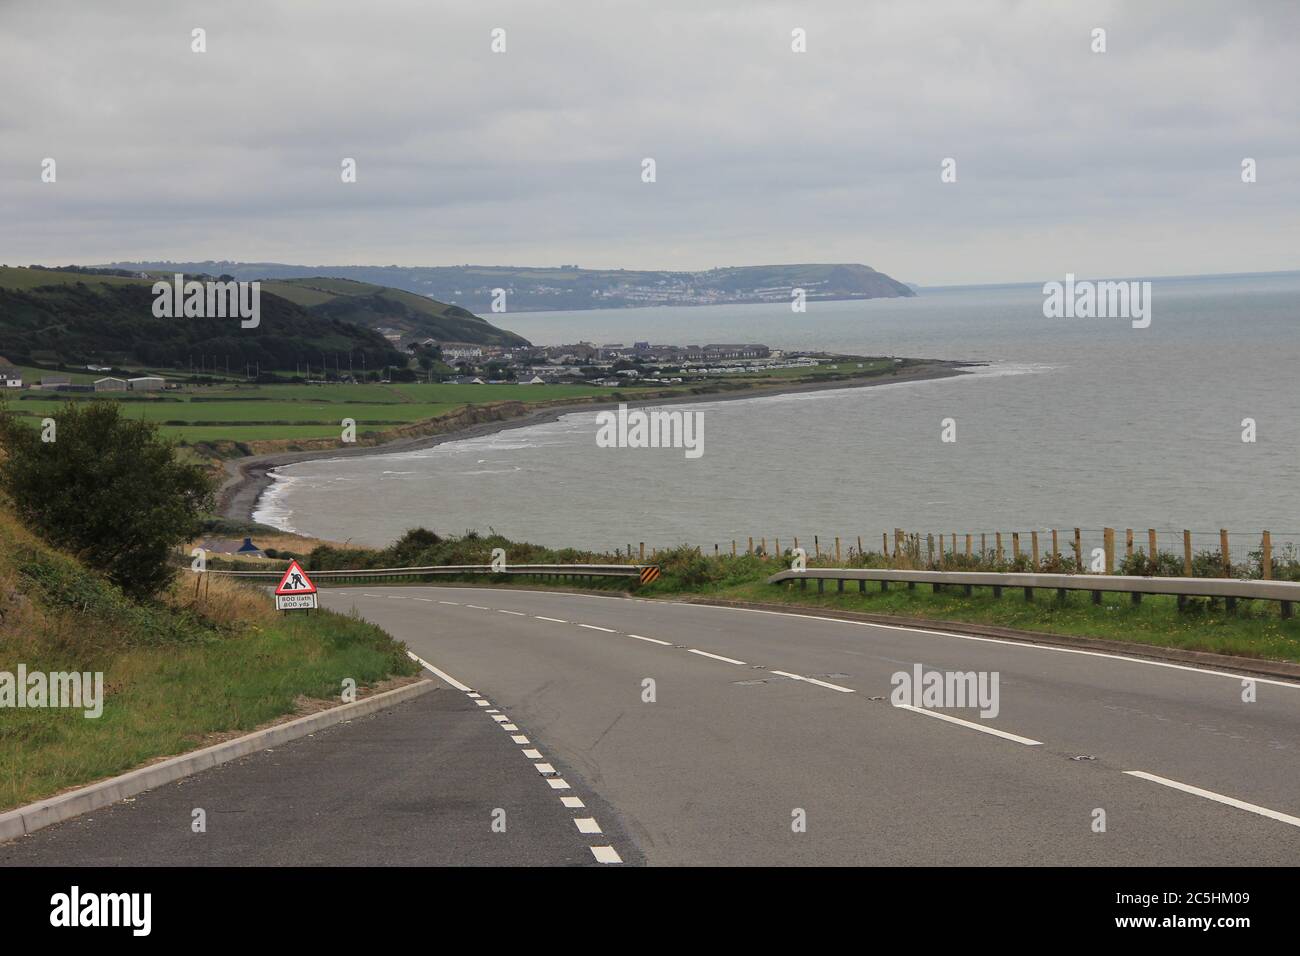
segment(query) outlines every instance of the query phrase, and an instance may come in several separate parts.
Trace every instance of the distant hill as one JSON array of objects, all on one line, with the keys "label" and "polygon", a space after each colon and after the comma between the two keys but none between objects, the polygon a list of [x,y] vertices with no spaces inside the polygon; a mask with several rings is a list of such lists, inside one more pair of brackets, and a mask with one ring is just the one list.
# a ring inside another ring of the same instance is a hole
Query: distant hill
[{"label": "distant hill", "polygon": [[527,345],[529,341],[515,333],[500,329],[466,309],[403,290],[350,279],[323,278],[262,279],[262,290],[293,301],[315,314],[351,322],[370,328],[386,327],[402,332],[405,338],[497,345]]},{"label": "distant hill", "polygon": [[344,278],[403,290],[441,302],[452,302],[472,312],[489,313],[495,288],[507,289],[507,311],[633,307],[655,305],[695,305],[765,301],[789,303],[793,288],[804,288],[808,300],[825,300],[912,296],[916,291],[879,271],[862,264],[799,264],[729,267],[699,272],[612,270],[587,270],[572,266],[541,268],[467,265],[438,267],[362,266],[316,267],[275,263],[204,262],[178,263],[114,263],[121,269],[200,271],[215,274],[227,273],[240,279],[291,279],[305,281],[327,277]]},{"label": "distant hill", "polygon": [[21,364],[53,366],[90,364],[119,367],[184,368],[204,354],[209,362],[225,362],[233,369],[255,362],[264,370],[293,370],[297,364],[341,355],[344,367],[350,354],[357,367],[380,369],[387,365],[407,366],[407,358],[379,333],[349,321],[315,313],[290,300],[263,289],[260,301],[261,322],[257,328],[242,329],[237,318],[158,318],[153,315],[152,279],[49,270],[0,267],[0,337],[8,358]]}]

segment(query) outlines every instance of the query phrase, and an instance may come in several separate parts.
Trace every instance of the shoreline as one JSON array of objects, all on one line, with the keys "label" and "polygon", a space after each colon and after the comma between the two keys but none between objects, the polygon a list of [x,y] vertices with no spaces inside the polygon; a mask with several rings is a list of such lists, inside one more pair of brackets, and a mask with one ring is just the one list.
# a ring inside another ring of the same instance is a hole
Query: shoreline
[{"label": "shoreline", "polygon": [[630,407],[655,407],[674,404],[702,404],[808,392],[872,387],[903,382],[925,381],[959,376],[988,363],[927,359],[927,364],[902,371],[894,375],[834,381],[758,387],[729,392],[672,396],[667,398],[585,402],[566,405],[543,406],[513,417],[479,422],[449,432],[398,439],[380,444],[304,451],[270,453],[227,460],[224,465],[226,476],[217,492],[217,515],[228,520],[250,523],[264,493],[275,482],[270,473],[281,466],[314,460],[390,454],[421,450],[448,442],[480,437],[528,426],[553,422],[570,413],[616,409],[621,404]]}]

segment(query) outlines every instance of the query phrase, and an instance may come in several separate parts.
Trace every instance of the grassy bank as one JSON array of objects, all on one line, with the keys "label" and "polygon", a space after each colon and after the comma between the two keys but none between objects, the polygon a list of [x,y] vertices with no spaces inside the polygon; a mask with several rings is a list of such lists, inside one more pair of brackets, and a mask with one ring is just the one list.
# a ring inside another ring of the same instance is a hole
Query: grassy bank
[{"label": "grassy bank", "polygon": [[[1282,620],[1276,602],[1240,600],[1232,613],[1220,602],[1192,598],[1181,612],[1173,597],[1149,595],[1136,607],[1125,594],[1104,595],[1101,605],[1093,605],[1088,592],[1070,593],[1060,602],[1051,591],[1039,591],[1036,601],[1026,603],[1017,589],[994,599],[991,588],[975,588],[971,597],[949,591],[935,595],[927,585],[911,589],[897,584],[882,594],[877,584],[861,594],[853,584],[839,594],[831,584],[824,594],[792,584],[768,585],[766,579],[789,564],[775,559],[749,555],[711,557],[687,546],[658,552],[652,560],[663,569],[660,580],[638,590],[638,596],[689,599],[693,597],[855,611],[927,620],[984,624],[1025,630],[1259,658],[1300,662],[1300,619]],[[420,530],[410,532],[388,549],[376,550],[322,546],[298,554],[310,569],[329,569],[489,563],[493,548],[504,548],[511,564],[628,562],[628,557],[567,549],[558,550],[514,542],[498,535],[443,537]],[[887,558],[869,553],[844,562],[846,566],[887,566]],[[619,591],[626,586],[624,579],[597,580],[587,587]],[[1278,566],[1279,576],[1294,577],[1296,568],[1291,560]],[[520,587],[520,579],[501,577],[495,582]],[[1208,566],[1214,566],[1214,555],[1197,557]],[[824,559],[809,566],[832,566],[834,562]],[[464,578],[481,584],[493,578]]]},{"label": "grassy bank", "polygon": [[21,662],[29,673],[59,671],[104,672],[103,716],[88,720],[80,709],[5,709],[0,717],[0,810],[20,805],[254,728],[312,706],[313,701],[339,702],[343,679],[352,678],[360,688],[417,671],[400,645],[374,625],[333,613],[278,616],[266,594],[232,581],[207,580],[199,593],[187,575],[157,601],[136,603],[72,558],[47,547],[0,510],[0,670],[14,673]]}]

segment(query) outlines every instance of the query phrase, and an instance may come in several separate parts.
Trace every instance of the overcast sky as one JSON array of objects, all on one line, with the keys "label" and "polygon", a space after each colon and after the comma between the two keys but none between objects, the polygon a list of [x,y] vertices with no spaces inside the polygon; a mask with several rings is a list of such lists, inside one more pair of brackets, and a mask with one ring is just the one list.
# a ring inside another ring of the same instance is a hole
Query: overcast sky
[{"label": "overcast sky", "polygon": [[[1300,4],[1292,2],[1014,2],[1010,0],[757,2],[753,0],[556,1],[266,0],[0,0],[0,263],[82,263],[134,259],[225,259],[320,264],[486,264],[689,269],[774,262],[864,262],[905,281],[927,284],[1040,280],[1063,275],[1121,276],[1300,269]],[[1258,183],[1240,181],[1244,157],[1258,160]],[[357,159],[357,183],[341,183],[342,158]],[[956,159],[957,183],[939,181],[943,158]],[[191,30],[207,31],[207,53],[191,53]],[[790,50],[794,28],[807,30],[807,53]],[[57,183],[40,182],[45,157],[57,162]],[[657,182],[640,180],[644,157],[657,161]],[[1091,52],[1095,27],[1106,29],[1107,53]],[[490,33],[506,30],[506,53],[492,53]]]}]

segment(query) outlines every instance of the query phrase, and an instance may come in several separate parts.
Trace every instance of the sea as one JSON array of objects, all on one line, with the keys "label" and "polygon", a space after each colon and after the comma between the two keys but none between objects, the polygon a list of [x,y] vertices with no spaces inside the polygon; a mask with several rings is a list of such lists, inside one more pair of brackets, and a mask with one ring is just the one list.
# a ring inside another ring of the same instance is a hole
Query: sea
[{"label": "sea", "polygon": [[504,314],[492,319],[542,345],[575,342],[744,343],[862,355],[936,358],[980,363],[961,377],[673,406],[702,415],[702,454],[688,458],[680,448],[599,448],[595,411],[578,411],[553,421],[405,453],[305,462],[282,468],[256,508],[256,521],[329,539],[382,546],[414,526],[452,534],[475,530],[548,545],[605,550],[692,544],[710,551],[766,542],[822,548],[877,547],[895,527],[923,535],[985,535],[1021,533],[1027,550],[1030,531],[1062,531],[1062,547],[1077,526],[1092,544],[1106,527],[1135,530],[1139,545],[1156,528],[1161,548],[1181,553],[1183,529],[1192,530],[1196,548],[1218,548],[1220,528],[1229,530],[1234,560],[1259,547],[1261,531],[1270,530],[1278,549],[1300,538],[1300,273],[1152,279],[1150,325],[1141,329],[1125,318],[1046,318],[1042,284],[924,288],[917,297],[810,303],[798,314],[785,303]]}]

